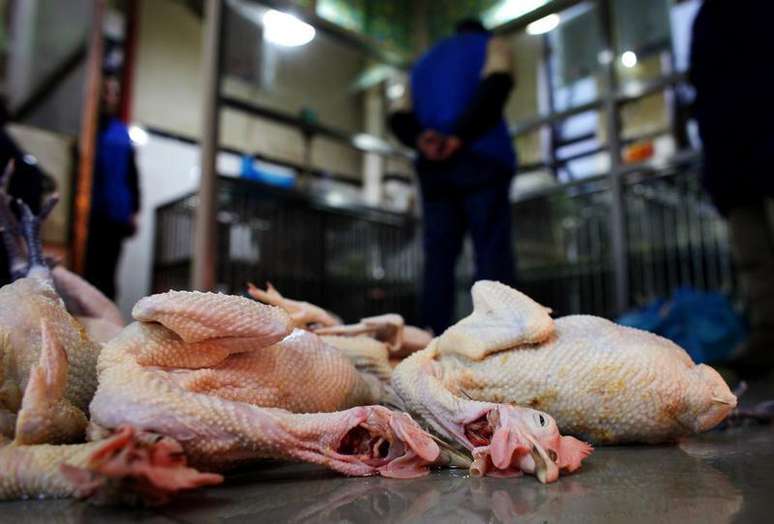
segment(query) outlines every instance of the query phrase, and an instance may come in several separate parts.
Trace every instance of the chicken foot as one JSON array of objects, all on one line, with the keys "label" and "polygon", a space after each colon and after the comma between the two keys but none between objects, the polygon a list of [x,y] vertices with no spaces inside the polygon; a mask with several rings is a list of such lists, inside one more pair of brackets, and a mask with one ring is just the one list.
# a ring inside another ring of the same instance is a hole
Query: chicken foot
[{"label": "chicken foot", "polygon": [[265,291],[257,287],[251,283],[247,283],[248,294],[256,300],[266,304],[280,307],[289,313],[295,327],[303,329],[318,326],[333,326],[341,324],[341,320],[332,314],[320,307],[307,302],[289,299],[280,294],[272,285],[271,283],[267,283],[267,288]]},{"label": "chicken foot", "polygon": [[402,316],[397,314],[385,314],[377,316],[364,318],[355,324],[319,327],[314,329],[315,333],[326,336],[353,337],[359,338],[368,337],[384,343],[391,357],[404,357],[426,347],[433,338],[429,333],[413,326],[406,325]]}]

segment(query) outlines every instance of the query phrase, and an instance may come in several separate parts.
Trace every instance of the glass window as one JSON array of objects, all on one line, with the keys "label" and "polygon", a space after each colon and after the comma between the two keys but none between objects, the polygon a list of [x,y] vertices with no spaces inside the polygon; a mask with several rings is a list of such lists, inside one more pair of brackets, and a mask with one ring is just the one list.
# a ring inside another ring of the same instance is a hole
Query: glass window
[{"label": "glass window", "polygon": [[557,28],[548,34],[548,39],[551,46],[551,76],[555,94],[556,110],[562,110],[588,102],[599,96],[596,78],[601,72],[600,55],[602,48],[598,10],[593,3],[583,2],[560,13],[561,22]]},{"label": "glass window", "polygon": [[540,36],[533,36],[522,32],[508,37],[511,43],[515,67],[516,84],[506,106],[505,111],[506,120],[512,124],[549,112],[548,104],[545,98],[545,84],[542,66],[544,50],[544,39]]},{"label": "glass window", "polygon": [[635,0],[612,0],[613,27],[615,43],[616,67],[619,78],[619,83],[623,89],[628,85],[658,78],[672,71],[669,59],[663,59],[663,55],[668,55],[671,45],[670,17],[669,12],[669,0],[653,0],[646,2]]}]

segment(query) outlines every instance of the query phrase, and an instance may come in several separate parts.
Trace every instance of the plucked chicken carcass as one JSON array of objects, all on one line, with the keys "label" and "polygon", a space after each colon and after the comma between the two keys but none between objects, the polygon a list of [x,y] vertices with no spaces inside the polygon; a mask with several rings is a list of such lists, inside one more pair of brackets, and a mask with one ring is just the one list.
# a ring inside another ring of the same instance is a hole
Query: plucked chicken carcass
[{"label": "plucked chicken carcass", "polygon": [[[80,323],[69,314],[63,301],[57,293],[51,273],[45,263],[39,239],[40,220],[52,209],[57,200],[51,199],[43,208],[40,217],[34,217],[28,207],[21,202],[22,221],[21,228],[11,213],[7,195],[0,191],[0,219],[3,229],[3,238],[9,257],[12,277],[17,280],[0,288],[0,433],[14,439],[14,428],[18,427],[16,416],[22,407],[22,394],[28,386],[32,369],[38,361],[47,338],[62,348],[69,363],[62,398],[56,405],[52,405],[49,413],[37,421],[41,426],[38,431],[27,433],[23,439],[25,444],[72,442],[82,438],[87,422],[88,405],[97,386],[96,368],[99,346],[87,334]],[[21,256],[20,235],[26,241],[27,258]]]},{"label": "plucked chicken carcass", "polygon": [[269,283],[265,291],[259,288],[252,283],[248,283],[248,294],[257,300],[263,303],[279,307],[285,310],[291,318],[294,327],[302,329],[310,329],[321,326],[333,326],[341,324],[341,320],[336,316],[320,307],[310,303],[286,298]]},{"label": "plucked chicken carcass", "polygon": [[433,338],[429,333],[413,326],[406,325],[402,316],[392,313],[362,319],[356,324],[322,327],[314,328],[314,332],[321,336],[352,337],[368,337],[384,343],[391,358],[398,358],[407,356],[427,346]]},{"label": "plucked chicken carcass", "polygon": [[[139,430],[169,436],[179,441],[192,464],[205,470],[220,470],[261,458],[287,459],[318,463],[349,475],[374,475],[410,477],[425,474],[429,465],[439,459],[440,450],[435,442],[407,415],[379,406],[362,406],[339,412],[298,414],[259,405],[288,406],[299,401],[292,396],[311,399],[318,395],[318,381],[331,383],[321,388],[333,396],[332,406],[342,402],[341,391],[348,388],[352,395],[369,395],[368,391],[360,390],[353,375],[320,372],[316,380],[293,375],[291,368],[272,360],[281,356],[283,346],[291,351],[298,340],[308,347],[319,343],[306,338],[315,336],[291,331],[295,322],[281,309],[234,296],[194,292],[170,292],[141,299],[132,311],[136,321],[105,346],[99,359],[99,387],[90,406],[93,423],[109,430],[129,424]],[[263,361],[275,366],[263,391],[249,380],[244,370],[255,369],[253,358],[262,359],[259,353],[268,348],[272,355]]]},{"label": "plucked chicken carcass", "polygon": [[295,328],[290,334],[277,343],[255,350],[232,354],[221,362],[202,369],[178,369],[170,376],[179,386],[188,391],[213,395],[228,400],[244,402],[261,407],[275,407],[298,413],[329,412],[353,407],[378,403],[382,396],[382,385],[368,374],[361,374],[339,350],[327,344],[317,335]]},{"label": "plucked chicken carcass", "polygon": [[42,345],[38,362],[32,366],[16,423],[14,440],[10,442],[0,435],[0,500],[76,496],[102,502],[142,502],[150,505],[163,503],[176,491],[223,482],[221,475],[200,473],[188,467],[180,445],[171,438],[138,435],[131,427],[121,427],[116,435],[102,441],[83,444],[53,445],[47,443],[60,441],[73,433],[72,425],[81,426],[82,413],[71,413],[74,409],[64,397],[68,379],[68,359],[62,347],[51,336],[46,323],[42,321]]},{"label": "plucked chicken carcass", "polygon": [[397,314],[386,314],[362,319],[356,324],[342,325],[338,317],[311,303],[284,298],[269,282],[266,292],[249,283],[248,294],[260,302],[281,307],[290,315],[295,327],[308,330],[320,335],[327,344],[337,348],[360,370],[385,382],[389,382],[393,367],[403,358],[427,346],[433,338],[428,332],[413,326],[406,325],[402,316]]},{"label": "plucked chicken carcass", "polygon": [[[736,398],[716,371],[705,365],[695,365],[686,352],[668,340],[646,332],[619,326],[605,319],[589,316],[569,316],[553,321],[546,309],[519,292],[497,282],[481,281],[472,286],[474,313],[450,328],[425,349],[406,360],[394,370],[392,384],[407,408],[442,434],[468,446],[471,439],[463,432],[480,413],[457,405],[486,402],[499,406],[516,405],[541,409],[554,417],[561,431],[603,444],[633,442],[658,443],[710,429],[723,420],[736,405]],[[561,461],[562,451],[556,450]]]},{"label": "plucked chicken carcass", "polygon": [[412,326],[406,326],[402,316],[395,314],[385,314],[380,316],[364,318],[357,324],[323,327],[314,329],[314,333],[321,336],[326,343],[336,348],[352,362],[358,370],[368,375],[373,376],[385,383],[389,383],[394,366],[404,357],[426,346],[433,339],[428,333]]}]

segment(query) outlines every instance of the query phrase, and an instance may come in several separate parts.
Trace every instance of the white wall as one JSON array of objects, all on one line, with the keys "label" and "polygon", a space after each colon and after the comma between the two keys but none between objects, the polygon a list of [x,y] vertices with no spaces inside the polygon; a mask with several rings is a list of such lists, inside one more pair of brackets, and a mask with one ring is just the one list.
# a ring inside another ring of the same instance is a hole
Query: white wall
[{"label": "white wall", "polygon": [[150,292],[155,221],[154,216],[155,208],[159,205],[194,190],[198,182],[199,150],[197,146],[171,139],[152,136],[148,143],[137,150],[137,158],[142,196],[140,227],[137,235],[125,243],[118,271],[118,305],[125,317],[129,320],[131,308],[138,300]]},{"label": "white wall", "polygon": [[[170,0],[141,0],[132,121],[195,139],[200,135],[201,111],[202,21],[182,2]],[[317,112],[321,123],[353,131],[362,128],[362,109],[360,99],[348,89],[362,68],[362,57],[345,46],[331,42],[321,36],[308,46],[298,50],[283,51],[277,58],[276,82],[271,87],[252,85],[235,78],[224,78],[223,90],[231,96],[261,104],[296,115],[303,106],[310,106]],[[301,135],[296,129],[226,109],[221,116],[221,145],[244,151],[259,152],[271,158],[301,163],[304,159]],[[312,152],[312,162],[315,167],[360,179],[361,153],[325,138],[315,138]]]},{"label": "white wall", "polygon": [[42,225],[41,236],[44,243],[50,248],[54,247],[61,250],[66,248],[69,232],[69,216],[72,204],[70,187],[73,170],[73,156],[74,140],[68,136],[41,129],[18,124],[11,124],[6,127],[9,133],[23,151],[33,156],[38,163],[40,168],[54,179],[60,199],[59,203]]}]

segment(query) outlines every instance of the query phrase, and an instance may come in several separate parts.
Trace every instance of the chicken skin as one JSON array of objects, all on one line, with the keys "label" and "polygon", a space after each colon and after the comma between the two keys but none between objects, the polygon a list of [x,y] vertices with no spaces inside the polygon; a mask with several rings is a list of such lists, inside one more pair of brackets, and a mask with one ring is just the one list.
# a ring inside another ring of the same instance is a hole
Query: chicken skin
[{"label": "chicken skin", "polygon": [[[40,216],[34,216],[27,206],[21,202],[22,220],[19,225],[10,211],[7,193],[0,192],[0,221],[3,227],[3,238],[9,257],[12,275],[16,280],[0,289],[0,433],[11,439],[15,438],[29,444],[46,442],[51,444],[73,442],[83,438],[87,420],[88,405],[97,387],[96,365],[100,347],[88,335],[81,324],[68,312],[63,301],[57,293],[51,273],[44,260],[39,238],[40,222],[55,205],[56,199],[49,200],[42,210]],[[32,370],[38,362],[46,345],[60,347],[68,362],[63,381],[63,396],[48,415],[40,419],[39,424],[43,426],[36,431],[21,435],[15,434],[16,418],[22,408],[22,393],[28,388]],[[26,257],[22,255],[22,242],[26,244]]]},{"label": "chicken skin", "polygon": [[[617,325],[605,319],[589,316],[569,316],[553,321],[546,309],[519,292],[497,282],[481,281],[472,286],[474,312],[450,328],[425,349],[403,362],[393,373],[393,386],[410,412],[437,419],[434,424],[443,426],[452,413],[432,412],[439,394],[460,396],[476,401],[541,409],[554,417],[561,431],[601,444],[636,442],[652,443],[669,442],[686,435],[708,430],[720,423],[736,406],[736,398],[715,370],[705,365],[695,365],[685,351],[668,340],[649,333]],[[435,390],[418,386],[434,380]]]},{"label": "chicken skin", "polygon": [[[206,470],[222,470],[261,458],[306,461],[321,464],[348,475],[380,475],[394,477],[415,477],[426,473],[428,466],[440,458],[439,446],[407,415],[379,406],[360,406],[343,411],[297,414],[275,407],[259,407],[263,405],[282,405],[283,394],[300,397],[283,405],[302,410],[303,399],[317,397],[317,384],[292,373],[277,374],[270,379],[275,386],[284,380],[289,382],[273,393],[257,388],[255,392],[233,377],[246,378],[240,370],[251,368],[251,359],[267,348],[276,357],[284,344],[292,348],[299,340],[303,342],[307,334],[292,332],[293,321],[284,310],[239,297],[200,292],[170,292],[141,299],[132,311],[136,321],[105,346],[99,360],[99,386],[90,408],[94,424],[111,430],[125,425],[174,438],[180,443],[193,466]],[[339,385],[331,384],[330,392],[356,382],[353,377],[341,376]],[[324,345],[307,340],[306,347],[318,351]],[[318,380],[337,380],[320,374]],[[362,394],[355,385],[352,395]]]}]

